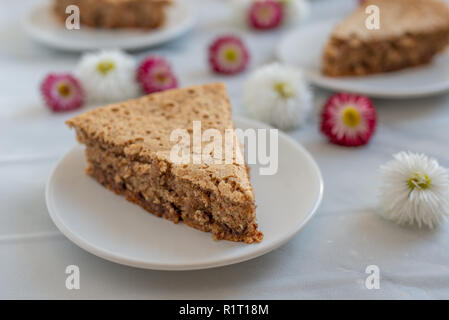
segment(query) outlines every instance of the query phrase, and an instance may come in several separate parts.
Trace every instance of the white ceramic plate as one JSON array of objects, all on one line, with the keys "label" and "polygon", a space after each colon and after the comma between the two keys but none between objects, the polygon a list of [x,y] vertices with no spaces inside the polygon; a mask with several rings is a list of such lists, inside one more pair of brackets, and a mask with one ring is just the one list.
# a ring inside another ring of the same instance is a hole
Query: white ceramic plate
[{"label": "white ceramic plate", "polygon": [[449,52],[441,53],[431,64],[400,71],[370,76],[358,77],[333,78],[322,75],[320,71],[322,51],[332,29],[337,22],[335,20],[312,24],[291,31],[282,39],[277,49],[277,56],[283,62],[299,66],[303,68],[306,76],[311,83],[324,88],[339,91],[355,92],[374,97],[393,98],[403,98],[433,95],[449,90]]},{"label": "white ceramic plate", "polygon": [[103,30],[95,29],[83,26],[78,30],[67,30],[64,24],[57,20],[52,13],[50,4],[43,4],[34,8],[26,18],[24,22],[25,29],[30,36],[37,41],[55,48],[72,51],[76,51],[106,49],[138,49],[158,45],[171,40],[180,36],[192,28],[195,20],[192,12],[184,1],[178,1],[167,9],[167,20],[164,26],[156,30],[147,31],[131,30]]},{"label": "white ceramic plate", "polygon": [[[84,173],[85,165],[83,147],[77,146],[64,156],[53,171],[46,188],[46,202],[51,217],[59,230],[80,247],[98,256],[117,263],[143,268],[163,270],[188,270],[208,268],[227,265],[251,259],[264,254],[278,247],[294,236],[310,219],[319,205],[322,197],[323,184],[319,168],[308,152],[285,134],[279,133],[279,169],[276,175],[269,176],[259,175],[258,165],[251,166],[251,179],[255,192],[257,207],[256,213],[260,229],[264,234],[264,240],[257,244],[248,244],[225,241],[213,241],[211,234],[193,229],[181,223],[176,224],[148,213],[142,209],[109,191]],[[241,118],[235,121],[236,128],[268,128],[262,124]]]}]

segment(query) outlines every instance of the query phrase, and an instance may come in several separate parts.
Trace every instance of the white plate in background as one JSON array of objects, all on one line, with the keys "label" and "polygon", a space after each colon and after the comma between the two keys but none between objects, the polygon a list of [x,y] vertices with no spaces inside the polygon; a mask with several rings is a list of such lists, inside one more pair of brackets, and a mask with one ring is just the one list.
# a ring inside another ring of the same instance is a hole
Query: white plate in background
[{"label": "white plate in background", "polygon": [[148,30],[116,29],[112,30],[104,29],[96,29],[81,25],[80,30],[70,30],[66,29],[64,24],[56,18],[52,12],[50,3],[41,4],[33,9],[25,19],[24,26],[27,33],[35,40],[46,45],[59,49],[71,51],[79,51],[105,49],[137,49],[159,45],[165,42],[175,39],[190,30],[194,25],[195,19],[192,10],[184,1],[177,0],[172,6],[167,8],[167,21],[160,29]]},{"label": "white plate in background", "polygon": [[305,75],[310,82],[316,85],[330,90],[352,92],[363,94],[373,97],[388,98],[407,98],[432,95],[444,92],[449,90],[449,54],[448,50],[436,56],[432,63],[425,65],[399,71],[360,77],[343,77],[339,78],[329,77],[321,74],[321,60],[323,48],[332,30],[339,21],[324,21],[308,25],[292,30],[283,37],[277,48],[277,57],[283,62],[301,67],[304,71]]},{"label": "white plate in background", "polygon": [[[211,234],[188,227],[182,223],[176,224],[148,213],[142,208],[127,201],[121,196],[116,195],[85,174],[85,165],[83,147],[77,145],[60,160],[50,177],[46,187],[46,201],[51,218],[62,233],[80,247],[95,255],[117,263],[142,268],[162,270],[185,270],[202,269],[227,265],[255,258],[281,246],[303,228],[316,211],[322,198],[323,184],[320,171],[315,161],[305,149],[285,134],[279,132],[279,168],[277,174],[269,176],[259,174],[258,165],[251,166],[251,180],[254,187],[257,207],[256,214],[260,230],[265,234],[262,243],[253,244],[237,243],[223,240],[214,242]],[[234,121],[236,128],[269,128],[265,125],[246,119],[239,118]]]}]

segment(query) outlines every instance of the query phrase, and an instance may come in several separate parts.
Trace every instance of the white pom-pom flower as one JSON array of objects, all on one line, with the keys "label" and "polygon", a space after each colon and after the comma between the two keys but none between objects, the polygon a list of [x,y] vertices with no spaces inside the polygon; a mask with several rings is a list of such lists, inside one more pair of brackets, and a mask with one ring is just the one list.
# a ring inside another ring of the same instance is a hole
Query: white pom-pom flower
[{"label": "white pom-pom flower", "polygon": [[[281,3],[284,9],[283,20],[282,25],[295,25],[303,22],[305,18],[309,15],[310,9],[309,5],[308,0],[275,0]],[[248,25],[248,21],[249,11],[251,6],[253,2],[261,0],[231,0],[231,4],[234,18],[236,23],[243,25]]]},{"label": "white pom-pom flower", "polygon": [[381,177],[383,184],[381,188],[381,202],[383,209],[382,214],[387,218],[401,224],[416,224],[420,227],[424,225],[430,228],[435,227],[449,216],[449,175],[447,169],[441,167],[435,159],[430,158],[423,154],[417,154],[409,152],[401,152],[394,155],[394,159],[390,161],[381,167]]},{"label": "white pom-pom flower", "polygon": [[132,57],[118,50],[112,51],[103,51],[99,53],[90,53],[83,55],[76,69],[76,74],[81,82],[86,92],[87,101],[94,103],[98,102],[103,103],[116,102],[125,100],[139,96],[139,87],[136,80],[136,63]]},{"label": "white pom-pom flower", "polygon": [[306,119],[312,107],[312,94],[310,88],[303,78],[302,72],[298,69],[292,66],[283,65],[278,63],[273,63],[262,67],[252,72],[244,85],[243,100],[243,105],[251,116],[262,121],[284,130],[292,129],[302,124]]}]

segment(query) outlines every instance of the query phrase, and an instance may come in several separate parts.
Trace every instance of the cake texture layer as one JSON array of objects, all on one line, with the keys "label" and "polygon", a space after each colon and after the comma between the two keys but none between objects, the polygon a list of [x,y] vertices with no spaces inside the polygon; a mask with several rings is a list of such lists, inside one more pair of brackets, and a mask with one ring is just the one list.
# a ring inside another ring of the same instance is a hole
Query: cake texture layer
[{"label": "cake texture layer", "polygon": [[[202,131],[213,129],[225,136],[227,132],[233,132],[230,103],[223,84],[219,83],[165,91],[122,103],[110,105],[92,110],[67,121],[68,125],[76,130],[77,139],[86,146],[86,156],[88,164],[87,173],[109,189],[116,193],[125,195],[126,199],[141,206],[149,212],[177,223],[181,221],[190,226],[213,234],[214,238],[251,243],[262,241],[263,235],[259,230],[256,222],[254,193],[250,182],[247,164],[236,161],[241,154],[241,147],[238,143],[234,150],[235,156],[231,162],[225,160],[225,155],[214,155],[214,160],[221,156],[223,161],[194,163],[196,162],[180,163],[174,162],[171,155],[172,148],[177,142],[170,138],[174,130],[182,129],[188,132],[194,132],[194,122],[200,122]],[[202,148],[207,145],[207,141],[201,141]],[[194,156],[194,150],[190,147],[190,156]]]},{"label": "cake texture layer", "polygon": [[[367,0],[355,12],[338,25],[333,31],[324,49],[322,60],[322,70],[323,74],[336,77],[341,76],[354,76],[388,72],[429,63],[434,56],[446,48],[449,43],[449,6],[441,0]],[[379,7],[379,29],[370,29],[365,26],[368,15],[364,10],[371,5]]]},{"label": "cake texture layer", "polygon": [[107,29],[124,28],[153,29],[157,28],[163,25],[166,19],[166,9],[172,2],[172,0],[53,0],[53,9],[55,14],[60,20],[65,21],[69,15],[65,12],[68,5],[77,5],[80,12],[80,24],[95,28],[103,28]]}]

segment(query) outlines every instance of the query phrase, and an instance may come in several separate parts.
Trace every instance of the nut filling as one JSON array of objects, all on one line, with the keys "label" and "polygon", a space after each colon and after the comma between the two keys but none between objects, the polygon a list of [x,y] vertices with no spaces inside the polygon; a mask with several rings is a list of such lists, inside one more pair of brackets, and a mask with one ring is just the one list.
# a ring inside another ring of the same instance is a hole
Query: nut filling
[{"label": "nut filling", "polygon": [[169,220],[175,223],[182,221],[190,226],[203,231],[213,233],[214,239],[219,240],[223,239],[250,243],[262,240],[262,234],[258,231],[254,216],[250,214],[254,209],[254,205],[250,201],[244,204],[234,203],[228,199],[219,198],[213,192],[201,190],[193,185],[188,181],[183,181],[173,176],[169,171],[161,171],[162,164],[156,161],[149,164],[136,161],[130,161],[123,157],[101,149],[87,146],[86,155],[89,165],[86,172],[107,188],[118,194],[125,195],[127,200],[139,205],[151,213]]}]

